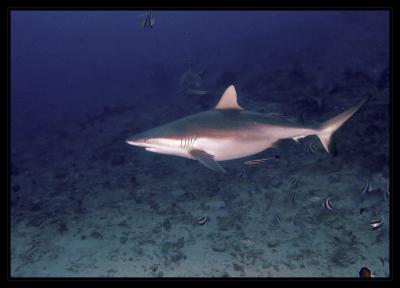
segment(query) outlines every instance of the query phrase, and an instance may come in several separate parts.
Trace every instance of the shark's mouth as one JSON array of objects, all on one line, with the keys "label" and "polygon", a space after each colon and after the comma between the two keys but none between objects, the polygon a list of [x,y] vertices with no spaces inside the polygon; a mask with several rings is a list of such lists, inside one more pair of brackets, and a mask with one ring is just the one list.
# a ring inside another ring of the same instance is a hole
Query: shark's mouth
[{"label": "shark's mouth", "polygon": [[145,149],[145,150],[151,152],[155,152],[156,153],[160,151],[161,150],[153,147],[148,147],[146,148]]}]

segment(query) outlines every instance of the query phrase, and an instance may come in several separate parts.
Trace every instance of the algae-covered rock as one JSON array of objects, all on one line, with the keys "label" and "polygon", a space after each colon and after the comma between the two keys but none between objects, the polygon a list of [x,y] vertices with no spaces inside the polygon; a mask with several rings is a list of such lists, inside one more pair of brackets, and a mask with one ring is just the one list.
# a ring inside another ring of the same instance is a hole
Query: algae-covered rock
[{"label": "algae-covered rock", "polygon": [[166,255],[167,255],[172,252],[176,252],[184,247],[185,241],[184,242],[184,237],[180,237],[176,242],[172,242],[168,241],[164,242],[161,249],[163,254]]},{"label": "algae-covered rock", "polygon": [[233,268],[236,272],[237,271],[243,272],[244,271],[244,267],[243,266],[236,263],[233,263]]},{"label": "algae-covered rock", "polygon": [[171,227],[171,224],[169,220],[167,218],[162,224],[163,229],[166,231],[170,231]]},{"label": "algae-covered rock", "polygon": [[276,239],[272,239],[274,240],[271,240],[267,242],[267,246],[270,248],[276,247],[279,243],[280,241]]},{"label": "algae-covered rock", "polygon": [[222,217],[218,217],[217,220],[218,229],[222,231],[226,231],[232,229],[234,226],[234,218],[228,216],[224,216]]},{"label": "algae-covered rock", "polygon": [[211,245],[212,250],[216,251],[217,252],[224,252],[226,249],[227,248],[226,241],[222,239],[217,239],[213,241]]},{"label": "algae-covered rock", "polygon": [[338,214],[333,212],[334,211],[322,210],[317,216],[318,221],[327,225],[334,224],[338,224],[341,222],[337,220],[341,219],[340,218]]}]

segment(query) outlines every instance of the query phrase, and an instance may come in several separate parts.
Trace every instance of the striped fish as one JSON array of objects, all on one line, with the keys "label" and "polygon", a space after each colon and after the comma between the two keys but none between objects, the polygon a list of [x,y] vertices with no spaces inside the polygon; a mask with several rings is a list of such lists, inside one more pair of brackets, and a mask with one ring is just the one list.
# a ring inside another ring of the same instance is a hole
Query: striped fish
[{"label": "striped fish", "polygon": [[242,169],[244,170],[239,174],[239,178],[241,178],[245,176],[246,174],[246,169]]},{"label": "striped fish", "polygon": [[330,210],[334,210],[332,209],[334,208],[331,201],[330,200],[336,196],[332,196],[327,198],[326,198],[323,203],[323,207],[326,209]]},{"label": "striped fish", "polygon": [[386,188],[384,192],[385,199],[389,199],[390,197],[390,184],[388,181]]},{"label": "striped fish", "polygon": [[299,181],[297,176],[294,176],[289,179],[289,184],[290,184],[292,188],[297,188],[298,183]]},{"label": "striped fish", "polygon": [[295,190],[292,190],[290,198],[292,203],[295,204],[296,192]]},{"label": "striped fish", "polygon": [[274,222],[275,224],[279,224],[281,220],[281,219],[278,212],[274,212]]},{"label": "striped fish", "polygon": [[382,216],[373,216],[375,217],[371,218],[370,223],[370,227],[371,225],[372,230],[377,230],[383,225],[384,221]]},{"label": "striped fish", "polygon": [[145,15],[147,16],[140,22],[140,26],[143,28],[144,28],[148,27],[153,28],[153,27],[155,23],[155,19],[151,12],[150,13]]},{"label": "striped fish", "polygon": [[379,256],[379,258],[381,262],[382,266],[386,265],[385,264],[385,261],[383,257]]},{"label": "striped fish", "polygon": [[198,223],[196,224],[203,225],[207,223],[207,217],[205,216],[203,216],[201,217],[195,221]]},{"label": "striped fish", "polygon": [[370,187],[369,180],[367,179],[362,188],[361,193],[362,195],[366,195],[370,190]]},{"label": "striped fish", "polygon": [[310,143],[308,147],[310,152],[313,154],[319,153],[323,152],[318,145],[318,147],[316,147],[317,143],[314,141]]}]

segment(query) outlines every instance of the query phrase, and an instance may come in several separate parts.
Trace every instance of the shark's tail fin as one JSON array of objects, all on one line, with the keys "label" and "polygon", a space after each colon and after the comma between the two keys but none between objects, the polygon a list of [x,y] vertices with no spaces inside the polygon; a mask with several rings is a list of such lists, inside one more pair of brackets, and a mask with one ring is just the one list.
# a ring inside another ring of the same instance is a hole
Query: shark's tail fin
[{"label": "shark's tail fin", "polygon": [[355,113],[369,100],[369,97],[358,104],[354,106],[334,117],[322,123],[319,128],[317,135],[322,143],[323,146],[328,153],[335,155],[335,148],[331,140],[332,134],[340,127]]}]

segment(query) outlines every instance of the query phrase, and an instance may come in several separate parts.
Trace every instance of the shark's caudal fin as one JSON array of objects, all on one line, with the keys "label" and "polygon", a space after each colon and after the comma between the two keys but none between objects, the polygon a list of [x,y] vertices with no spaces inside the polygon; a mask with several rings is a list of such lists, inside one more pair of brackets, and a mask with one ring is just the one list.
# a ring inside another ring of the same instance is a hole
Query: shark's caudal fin
[{"label": "shark's caudal fin", "polygon": [[332,134],[340,127],[355,113],[369,100],[369,97],[360,103],[332,118],[322,123],[319,128],[317,135],[322,143],[323,146],[328,153],[335,154],[334,146],[331,140]]}]

